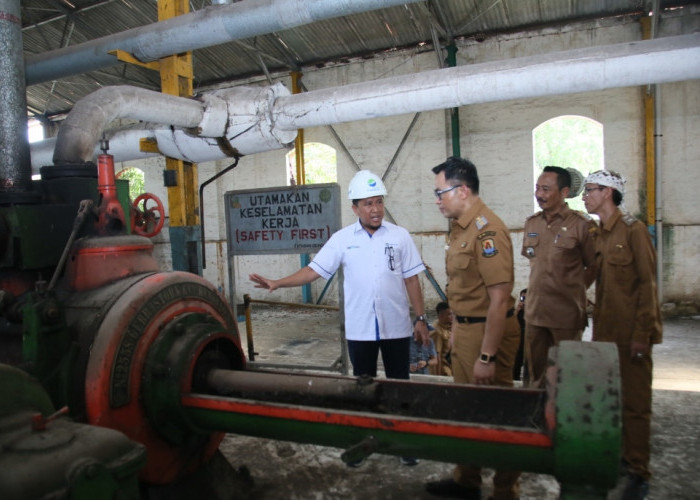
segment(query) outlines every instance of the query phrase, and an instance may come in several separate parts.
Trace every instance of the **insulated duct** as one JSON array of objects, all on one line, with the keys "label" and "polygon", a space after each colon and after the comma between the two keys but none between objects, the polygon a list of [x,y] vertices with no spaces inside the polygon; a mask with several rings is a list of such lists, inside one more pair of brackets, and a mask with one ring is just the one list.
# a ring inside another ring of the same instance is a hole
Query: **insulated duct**
[{"label": "insulated duct", "polygon": [[[269,87],[239,87],[221,90],[201,96],[200,100],[179,97],[139,88],[126,86],[105,87],[78,101],[60,128],[55,143],[53,158],[54,165],[87,162],[94,158],[95,148],[107,126],[116,119],[132,119],[153,122],[150,127],[142,126],[142,137],[156,137],[160,153],[166,156],[195,162],[210,161],[240,154],[250,154],[284,147],[293,141],[297,130],[283,130],[275,127],[271,110],[276,99],[290,93],[281,83]],[[118,161],[134,159],[121,157]],[[133,128],[128,131],[133,139]]]},{"label": "insulated duct", "polygon": [[201,123],[205,114],[203,105],[196,101],[129,86],[116,86],[112,87],[103,87],[77,102],[64,122],[59,129],[53,159],[55,164],[78,162],[91,160],[94,147],[107,125],[119,118],[129,118],[139,120],[149,120],[181,127],[194,127]]},{"label": "insulated duct", "polygon": [[[167,96],[192,107],[191,116],[182,122],[164,121],[170,109],[161,110],[162,118],[155,118],[147,109],[145,102],[161,100],[160,93],[142,90],[138,94],[151,95],[142,103],[128,108],[139,112],[140,119],[192,129],[188,130],[166,127],[144,132],[145,136],[156,136],[162,153],[172,157],[197,162],[224,159],[234,147],[239,154],[250,154],[284,147],[292,141],[298,128],[303,128],[481,103],[599,90],[610,88],[700,79],[700,34],[689,35],[582,49],[529,57],[449,68],[291,95],[280,83],[270,87],[238,87],[206,94],[201,101]],[[77,140],[80,160],[89,160],[103,129],[107,126],[106,113],[99,110],[100,123],[85,124],[71,112],[68,119],[81,133],[59,133],[57,148],[64,148],[62,153],[54,156],[64,159],[75,149],[70,144]],[[222,138],[215,135],[221,126],[223,103],[225,103],[226,131]],[[95,102],[107,97],[108,86],[99,99],[92,98],[98,91],[87,98]],[[62,137],[72,137],[63,145],[59,144]],[[105,104],[109,110],[117,106]],[[227,146],[221,149],[222,139]]]},{"label": "insulated duct", "polygon": [[365,82],[282,97],[275,102],[274,117],[276,125],[283,129],[306,128],[323,125],[490,102],[568,94],[655,83],[666,83],[700,78],[700,33],[682,36],[588,48],[449,68]]},{"label": "insulated duct", "polygon": [[121,50],[130,54],[142,62],[148,62],[172,55],[299,26],[322,20],[417,2],[423,0],[248,0],[227,5],[213,5],[201,10],[84,43],[39,54],[26,56],[26,78],[29,85],[95,70],[117,64],[118,60],[110,51]]}]

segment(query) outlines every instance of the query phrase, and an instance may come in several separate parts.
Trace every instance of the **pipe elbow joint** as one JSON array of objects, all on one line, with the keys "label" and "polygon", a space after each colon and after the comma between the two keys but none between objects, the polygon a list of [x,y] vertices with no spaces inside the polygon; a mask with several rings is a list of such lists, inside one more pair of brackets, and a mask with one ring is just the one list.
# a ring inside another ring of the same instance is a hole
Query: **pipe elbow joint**
[{"label": "pipe elbow joint", "polygon": [[225,133],[228,122],[228,108],[225,100],[213,94],[206,94],[200,97],[204,107],[202,119],[197,127],[197,135],[204,137],[222,137]]}]

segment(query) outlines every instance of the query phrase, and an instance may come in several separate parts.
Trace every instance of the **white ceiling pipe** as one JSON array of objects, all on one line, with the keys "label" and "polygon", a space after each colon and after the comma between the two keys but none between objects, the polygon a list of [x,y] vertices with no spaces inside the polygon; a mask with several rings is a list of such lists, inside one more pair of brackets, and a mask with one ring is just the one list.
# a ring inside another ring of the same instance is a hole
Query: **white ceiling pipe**
[{"label": "white ceiling pipe", "polygon": [[674,37],[582,49],[443,69],[307,92],[279,98],[274,104],[273,119],[277,127],[289,130],[424,111],[443,109],[471,104],[585,92],[621,87],[700,79],[700,33]]},{"label": "white ceiling pipe", "polygon": [[120,61],[108,52],[119,49],[132,55],[142,62],[154,61],[167,56],[304,25],[317,21],[422,1],[418,0],[247,0],[227,5],[214,5],[201,10],[80,44],[33,55],[27,55],[25,59],[27,85],[39,83],[114,65]]},{"label": "white ceiling pipe", "polygon": [[239,154],[246,155],[290,146],[296,137],[297,130],[283,130],[275,126],[272,114],[272,105],[281,96],[291,95],[289,90],[280,82],[269,87],[237,87],[219,90],[203,96],[207,103],[209,97],[226,103],[228,118],[225,134],[215,139],[204,139],[178,129],[160,128],[154,132],[159,149],[164,155],[197,163],[225,158],[232,155],[234,151]]},{"label": "white ceiling pipe", "polygon": [[[292,95],[280,86],[250,89],[234,88],[212,93],[211,102],[226,101],[230,120],[225,136],[226,148],[222,148],[219,141],[194,137],[182,131],[169,132],[165,126],[152,131],[144,130],[144,136],[159,136],[170,156],[195,162],[216,160],[230,156],[230,149],[235,148],[243,155],[285,147],[292,139],[296,129],[470,104],[580,92],[627,86],[688,80],[700,78],[700,34],[684,36],[562,52],[552,54],[444,69]],[[100,132],[91,139],[90,151],[94,150]],[[147,120],[156,121],[151,114]]]},{"label": "white ceiling pipe", "polygon": [[[59,130],[55,143],[53,164],[86,162],[94,159],[96,146],[108,125],[116,119],[143,120],[157,124],[141,127],[142,137],[156,137],[159,150],[165,156],[195,162],[211,161],[239,154],[248,154],[282,148],[293,142],[297,134],[296,130],[282,130],[274,127],[271,109],[275,100],[291,93],[283,84],[279,83],[269,87],[237,87],[219,90],[202,96],[201,102],[129,86],[104,87],[76,103]],[[39,152],[47,147],[36,144],[37,158],[32,150],[33,166],[47,159]],[[114,147],[110,144],[110,153],[114,155]]]},{"label": "white ceiling pipe", "polygon": [[[87,161],[91,159],[94,148],[106,127],[115,119],[122,118],[151,121],[186,128],[199,126],[203,121],[210,121],[211,114],[204,115],[205,105],[194,100],[128,86],[113,86],[100,89],[77,102],[59,129],[53,159],[53,163],[67,163]],[[223,132],[226,118],[225,113],[219,132]]]},{"label": "white ceiling pipe", "polygon": [[[153,153],[140,151],[140,139],[145,138],[151,138],[155,137],[153,130],[159,127],[168,128],[167,126],[142,122],[128,127],[109,129],[104,130],[104,135],[109,143],[108,153],[114,156],[114,162],[120,162],[162,157],[161,153]],[[41,167],[53,165],[53,156],[57,138],[53,137],[30,144],[32,175],[39,175]],[[97,158],[102,152],[99,141],[95,144],[91,157],[87,160],[97,163]]]}]

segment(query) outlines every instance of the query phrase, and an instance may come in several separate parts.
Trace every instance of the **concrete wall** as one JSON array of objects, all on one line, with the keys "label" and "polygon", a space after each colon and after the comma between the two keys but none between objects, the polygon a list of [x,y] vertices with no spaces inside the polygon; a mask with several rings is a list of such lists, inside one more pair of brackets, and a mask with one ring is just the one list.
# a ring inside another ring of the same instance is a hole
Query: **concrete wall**
[{"label": "concrete wall", "polygon": [[[460,109],[461,155],[470,158],[480,171],[482,199],[511,227],[515,254],[516,281],[514,293],[527,284],[528,269],[526,260],[519,255],[524,219],[533,212],[533,156],[532,129],[543,122],[560,115],[580,115],[596,120],[604,125],[605,166],[628,177],[626,206],[633,214],[644,214],[645,184],[643,88],[634,87],[596,92],[468,106]],[[305,142],[322,142],[336,149],[338,178],[343,194],[358,165],[382,175],[398,150],[397,160],[386,180],[389,192],[386,203],[393,220],[409,230],[439,284],[445,285],[444,250],[447,223],[434,206],[432,167],[451,154],[449,121],[445,111],[422,113],[402,149],[398,149],[414,114],[333,125],[341,144],[328,127],[305,130]],[[700,162],[700,81],[661,85],[662,137],[660,166],[663,183],[664,252],[664,300],[700,303],[700,272],[697,267],[700,244],[700,177],[697,173]],[[501,36],[481,42],[465,41],[458,43],[457,64],[462,65],[584,47],[632,41],[642,38],[640,23],[627,17],[587,24]],[[204,195],[207,263],[204,276],[228,293],[228,263],[223,198],[226,191],[286,185],[285,151],[279,150],[242,158],[238,167],[207,188]],[[311,90],[436,69],[439,64],[435,52],[404,51],[342,65],[304,71],[303,83]],[[296,302],[301,300],[300,289],[280,290],[271,295],[254,288],[246,277],[251,271],[278,278],[299,269],[299,256],[244,256],[231,259],[236,303],[248,292],[252,297]],[[660,37],[700,30],[700,14],[663,19],[660,26]],[[162,184],[163,160],[148,160],[146,167],[146,189],[168,199]],[[229,164],[228,160],[199,165],[199,179],[201,183]],[[156,238],[159,253],[167,269],[169,257],[166,231]],[[439,297],[428,280],[422,279],[426,300],[432,307]],[[343,225],[354,220],[349,201],[342,208]],[[321,280],[312,286],[315,299],[326,284]],[[338,296],[334,285],[325,297],[332,303]]]}]

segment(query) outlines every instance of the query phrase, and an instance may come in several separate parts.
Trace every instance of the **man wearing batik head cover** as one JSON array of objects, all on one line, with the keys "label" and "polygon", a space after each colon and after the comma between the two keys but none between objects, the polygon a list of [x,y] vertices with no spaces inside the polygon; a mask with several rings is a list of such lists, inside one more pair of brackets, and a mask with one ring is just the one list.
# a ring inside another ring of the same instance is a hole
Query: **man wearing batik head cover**
[{"label": "man wearing batik head cover", "polygon": [[600,217],[600,231],[596,238],[596,299],[593,314],[593,340],[613,342],[617,345],[620,362],[623,406],[623,459],[629,474],[622,499],[645,498],[648,490],[650,447],[650,430],[652,386],[652,345],[662,342],[662,333],[656,277],[656,255],[646,226],[621,208],[625,190],[625,180],[617,173],[597,170],[585,179],[584,200],[587,211]]}]

